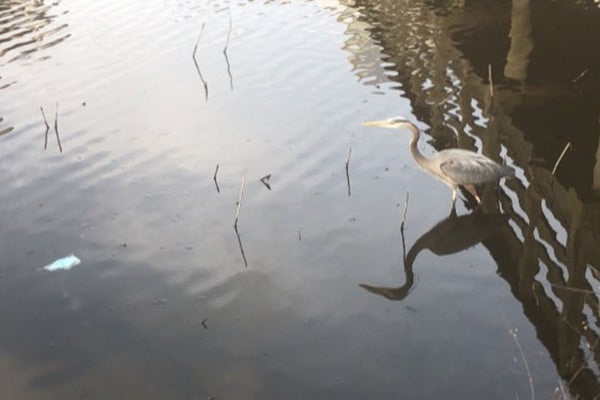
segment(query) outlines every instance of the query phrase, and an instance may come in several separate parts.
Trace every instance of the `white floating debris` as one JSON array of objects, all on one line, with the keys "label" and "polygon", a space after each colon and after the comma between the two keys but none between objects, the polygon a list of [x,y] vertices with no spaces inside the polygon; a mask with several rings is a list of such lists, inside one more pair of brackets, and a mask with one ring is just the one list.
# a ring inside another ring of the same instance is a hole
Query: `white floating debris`
[{"label": "white floating debris", "polygon": [[81,260],[73,254],[56,260],[52,263],[43,267],[44,270],[49,271],[69,270],[73,267],[81,263]]}]

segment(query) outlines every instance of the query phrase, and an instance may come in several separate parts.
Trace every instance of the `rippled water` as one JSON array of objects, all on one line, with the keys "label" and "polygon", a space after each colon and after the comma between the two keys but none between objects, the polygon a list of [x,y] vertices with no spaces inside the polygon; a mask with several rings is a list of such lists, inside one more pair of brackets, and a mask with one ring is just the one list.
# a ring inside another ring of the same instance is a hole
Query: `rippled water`
[{"label": "rippled water", "polygon": [[[8,1],[0,4],[0,212],[0,392],[3,398],[279,399],[334,398],[529,398],[532,386],[537,398],[592,398],[600,392],[598,302],[600,225],[598,152],[600,84],[598,48],[600,12],[593,2],[501,2],[339,1],[191,1],[167,0],[95,2],[71,1]],[[458,201],[458,216],[450,215],[450,190],[419,170],[410,157],[406,133],[362,128],[361,121],[397,115],[409,117],[427,133],[420,147],[426,153],[454,146],[479,151],[516,168],[518,179],[485,190],[483,207],[476,212],[468,201]],[[42,267],[74,252],[83,262],[67,272],[46,272]],[[567,14],[570,19],[561,32],[550,29]],[[233,227],[243,180],[237,235]],[[490,95],[488,71],[492,74],[494,97]],[[269,188],[260,181],[269,174]]]}]

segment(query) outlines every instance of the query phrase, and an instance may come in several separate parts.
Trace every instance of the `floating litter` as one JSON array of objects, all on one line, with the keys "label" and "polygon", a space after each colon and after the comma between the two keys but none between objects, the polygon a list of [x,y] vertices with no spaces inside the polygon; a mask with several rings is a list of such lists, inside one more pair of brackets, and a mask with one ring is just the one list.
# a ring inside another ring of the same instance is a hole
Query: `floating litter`
[{"label": "floating litter", "polygon": [[52,263],[43,267],[44,270],[49,271],[69,270],[73,267],[81,263],[81,260],[73,254],[69,255],[69,256],[62,258],[56,260]]}]

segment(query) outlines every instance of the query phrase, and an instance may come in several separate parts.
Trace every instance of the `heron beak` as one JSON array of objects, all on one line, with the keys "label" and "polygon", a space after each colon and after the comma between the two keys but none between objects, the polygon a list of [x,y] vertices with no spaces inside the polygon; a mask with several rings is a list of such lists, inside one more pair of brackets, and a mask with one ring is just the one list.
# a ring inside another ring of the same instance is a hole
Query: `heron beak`
[{"label": "heron beak", "polygon": [[382,127],[386,127],[389,125],[389,121],[385,120],[376,120],[372,121],[367,121],[362,123],[363,126],[371,126]]}]

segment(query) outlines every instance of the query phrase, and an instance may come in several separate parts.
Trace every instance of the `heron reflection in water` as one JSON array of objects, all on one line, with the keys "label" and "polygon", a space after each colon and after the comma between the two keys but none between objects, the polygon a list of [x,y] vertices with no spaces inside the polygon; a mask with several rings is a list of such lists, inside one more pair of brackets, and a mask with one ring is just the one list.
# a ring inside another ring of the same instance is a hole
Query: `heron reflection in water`
[{"label": "heron reflection in water", "polygon": [[385,287],[360,284],[359,286],[370,292],[380,295],[390,300],[402,300],[408,296],[414,286],[414,278],[413,265],[417,256],[422,250],[427,249],[437,255],[447,255],[456,253],[469,248],[488,238],[494,232],[508,222],[508,214],[486,214],[479,208],[470,214],[458,216],[453,208],[448,217],[437,224],[418,239],[409,250],[404,259],[405,283],[399,287]]},{"label": "heron reflection in water", "polygon": [[455,207],[457,189],[460,185],[469,192],[480,205],[481,201],[476,190],[476,185],[499,181],[502,177],[514,177],[516,172],[510,167],[501,165],[483,155],[463,149],[447,149],[436,153],[430,158],[426,158],[419,150],[417,144],[420,137],[420,131],[416,126],[404,118],[396,117],[383,120],[364,122],[363,125],[399,129],[408,129],[411,133],[410,146],[411,154],[420,168],[449,185],[452,190],[452,209]]}]

